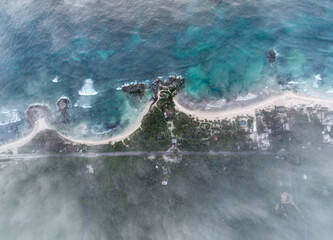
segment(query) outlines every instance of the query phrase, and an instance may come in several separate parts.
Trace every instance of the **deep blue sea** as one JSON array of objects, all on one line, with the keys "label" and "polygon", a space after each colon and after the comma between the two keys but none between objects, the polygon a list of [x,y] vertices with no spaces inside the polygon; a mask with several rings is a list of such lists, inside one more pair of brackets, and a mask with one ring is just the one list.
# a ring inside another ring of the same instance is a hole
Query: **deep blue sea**
[{"label": "deep blue sea", "polygon": [[[71,123],[66,126],[58,126],[61,130],[83,136],[88,135],[104,136],[116,129],[121,129],[136,117],[146,99],[141,102],[116,89],[124,84],[135,81],[152,81],[158,76],[167,76],[171,73],[181,74],[186,77],[185,95],[200,100],[212,97],[217,99],[232,97],[269,88],[276,88],[282,82],[297,85],[301,92],[329,97],[333,92],[331,87],[333,76],[333,0],[295,0],[291,1],[271,0],[182,0],[178,1],[164,0],[89,0],[23,0],[17,1],[1,0],[0,6],[0,142],[7,141],[7,134],[14,131],[20,135],[28,124],[18,120],[24,118],[24,112],[30,104],[39,103],[48,104],[52,110],[56,111],[56,101],[64,95],[71,100]],[[268,63],[267,54],[272,48],[278,55],[275,64]]]}]

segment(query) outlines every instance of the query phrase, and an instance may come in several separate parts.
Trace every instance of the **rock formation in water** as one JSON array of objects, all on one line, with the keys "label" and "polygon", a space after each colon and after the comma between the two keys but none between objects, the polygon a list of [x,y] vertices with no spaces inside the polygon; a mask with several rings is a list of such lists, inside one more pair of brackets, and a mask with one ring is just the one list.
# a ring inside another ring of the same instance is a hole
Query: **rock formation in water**
[{"label": "rock formation in water", "polygon": [[33,123],[42,118],[49,118],[51,115],[51,111],[47,105],[31,105],[26,112],[26,116],[28,120],[32,123]]},{"label": "rock formation in water", "polygon": [[163,78],[159,78],[153,82],[152,87],[156,100],[158,96],[157,95],[159,90],[163,90],[163,89],[171,91],[173,94],[174,95],[176,94],[180,87],[184,84],[185,80],[186,79],[179,75],[174,75],[176,76],[169,76],[169,79],[166,81],[165,82]]},{"label": "rock formation in water", "polygon": [[70,101],[68,98],[62,97],[64,98],[60,98],[57,103],[58,109],[58,111],[62,112],[66,112],[67,111],[69,107]]},{"label": "rock formation in water", "polygon": [[136,84],[132,84],[121,87],[123,88],[121,89],[125,92],[127,92],[131,94],[142,95],[144,94],[146,88],[148,88],[148,85],[143,83],[138,83]]},{"label": "rock formation in water", "polygon": [[270,50],[267,57],[268,58],[270,63],[274,63],[276,59],[276,52],[274,50]]}]

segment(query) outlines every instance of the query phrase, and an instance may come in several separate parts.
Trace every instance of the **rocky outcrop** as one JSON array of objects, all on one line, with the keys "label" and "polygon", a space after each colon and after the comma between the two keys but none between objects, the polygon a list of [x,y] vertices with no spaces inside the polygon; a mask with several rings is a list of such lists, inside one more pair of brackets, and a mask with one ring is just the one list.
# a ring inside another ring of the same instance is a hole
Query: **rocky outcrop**
[{"label": "rocky outcrop", "polygon": [[66,112],[68,109],[70,104],[70,100],[69,99],[64,97],[65,98],[61,98],[57,101],[58,111],[62,112]]},{"label": "rocky outcrop", "polygon": [[158,96],[157,95],[159,90],[167,89],[168,90],[175,93],[176,95],[176,90],[177,90],[184,84],[185,80],[186,79],[179,75],[174,75],[176,76],[169,76],[169,79],[166,81],[164,81],[164,79],[159,77],[159,78],[152,83],[152,88],[155,95],[156,100]]},{"label": "rocky outcrop", "polygon": [[33,123],[42,118],[49,118],[51,115],[51,111],[47,105],[31,105],[26,112],[26,116],[28,120],[32,123]]},{"label": "rocky outcrop", "polygon": [[145,91],[146,88],[148,88],[148,85],[143,83],[138,83],[136,84],[132,84],[121,87],[123,88],[121,89],[125,92],[127,92],[131,94],[143,95]]},{"label": "rocky outcrop", "polygon": [[270,63],[274,63],[276,59],[276,52],[274,50],[270,50],[267,57],[268,58]]}]

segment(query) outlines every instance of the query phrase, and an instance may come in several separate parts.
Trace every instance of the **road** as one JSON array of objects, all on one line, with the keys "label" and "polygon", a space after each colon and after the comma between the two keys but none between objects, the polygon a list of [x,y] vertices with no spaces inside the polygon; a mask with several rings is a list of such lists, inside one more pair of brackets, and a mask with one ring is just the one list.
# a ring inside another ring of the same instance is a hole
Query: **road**
[{"label": "road", "polygon": [[182,156],[238,156],[261,155],[277,155],[276,153],[268,152],[261,151],[261,152],[248,151],[238,152],[225,151],[209,152],[193,152],[179,151],[176,153],[163,151],[159,152],[154,152],[132,151],[127,152],[118,152],[96,153],[81,153],[77,152],[73,153],[51,154],[20,154],[4,155],[0,155],[0,160],[32,160],[36,159],[53,157],[60,158],[94,158],[107,157],[130,156],[164,156],[162,155],[169,156],[175,155]]}]

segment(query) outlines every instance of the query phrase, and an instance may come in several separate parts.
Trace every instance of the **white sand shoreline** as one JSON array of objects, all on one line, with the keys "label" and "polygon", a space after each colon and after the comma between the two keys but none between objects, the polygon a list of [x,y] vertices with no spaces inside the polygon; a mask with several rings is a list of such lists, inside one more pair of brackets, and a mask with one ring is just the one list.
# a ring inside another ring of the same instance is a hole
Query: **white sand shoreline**
[{"label": "white sand shoreline", "polygon": [[[263,109],[273,106],[295,107],[303,105],[319,105],[323,107],[327,107],[329,110],[333,110],[333,100],[314,97],[296,94],[292,92],[284,92],[283,94],[275,95],[267,98],[259,102],[254,103],[247,106],[211,112],[212,111],[190,110],[184,107],[175,99],[174,100],[176,109],[201,120],[212,120],[232,119],[238,116],[255,116],[256,110]],[[57,131],[60,136],[66,140],[76,144],[95,145],[114,143],[117,141],[121,141],[127,138],[137,130],[141,125],[142,118],[149,112],[151,102],[148,102],[143,110],[137,118],[135,122],[128,127],[124,133],[107,139],[97,140],[77,139],[63,134]],[[27,136],[14,142],[1,146],[0,147],[0,153],[11,151],[17,153],[18,148],[26,144],[30,141],[40,132],[47,129],[54,129],[47,124],[45,119],[39,119],[35,124],[33,131]]]},{"label": "white sand shoreline", "polygon": [[10,143],[0,146],[0,155],[3,151],[4,152],[12,151],[13,153],[17,153],[18,148],[28,143],[40,132],[47,129],[53,129],[47,124],[45,119],[40,119],[36,121],[32,132],[26,136],[14,142]]},{"label": "white sand shoreline", "polygon": [[58,133],[57,134],[66,140],[76,144],[83,144],[92,146],[95,145],[99,145],[111,143],[114,143],[118,141],[122,141],[129,137],[132,134],[141,126],[141,122],[144,116],[148,113],[150,108],[151,102],[148,102],[145,106],[144,110],[140,114],[135,122],[130,125],[124,132],[118,135],[110,137],[111,138],[99,140],[77,139],[59,132],[47,124],[46,119],[40,119],[36,122],[33,130],[30,134],[23,138],[13,142],[0,146],[0,153],[6,153],[11,150],[13,153],[17,153],[19,147],[23,146],[29,142],[40,132],[47,129],[54,130]]},{"label": "white sand shoreline", "polygon": [[320,105],[323,107],[327,107],[333,111],[333,100],[320,98],[304,95],[296,94],[290,91],[281,94],[275,95],[258,102],[256,102],[247,106],[239,107],[228,109],[212,111],[192,110],[188,109],[183,106],[175,99],[174,100],[177,111],[178,110],[201,120],[205,120],[205,119],[213,121],[219,119],[232,119],[238,116],[244,116],[248,115],[254,117],[256,110],[263,109],[272,106],[280,106],[291,107],[303,105]]},{"label": "white sand shoreline", "polygon": [[57,131],[58,134],[65,139],[77,144],[96,145],[106,144],[110,143],[114,143],[118,141],[122,141],[129,137],[132,134],[139,128],[140,128],[143,117],[149,112],[150,107],[151,103],[149,101],[145,106],[144,110],[143,110],[137,118],[137,120],[128,127],[125,132],[115,136],[113,136],[107,139],[98,140],[78,139],[65,135]]}]

